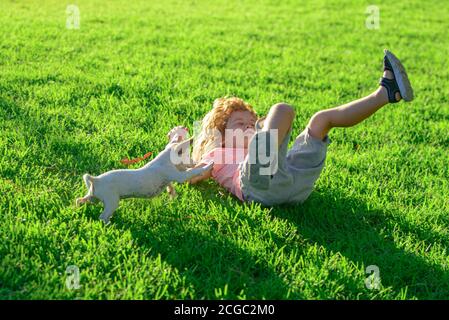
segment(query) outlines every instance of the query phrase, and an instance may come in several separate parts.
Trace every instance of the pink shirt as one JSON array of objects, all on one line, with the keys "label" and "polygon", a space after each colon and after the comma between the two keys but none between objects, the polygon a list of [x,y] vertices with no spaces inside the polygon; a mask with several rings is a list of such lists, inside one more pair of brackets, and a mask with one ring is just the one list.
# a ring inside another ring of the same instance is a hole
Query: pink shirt
[{"label": "pink shirt", "polygon": [[203,160],[214,161],[214,163],[211,175],[217,182],[233,194],[242,201],[244,202],[240,184],[240,172],[238,169],[240,163],[243,162],[247,154],[247,149],[243,148],[224,148],[215,148],[203,157]]}]

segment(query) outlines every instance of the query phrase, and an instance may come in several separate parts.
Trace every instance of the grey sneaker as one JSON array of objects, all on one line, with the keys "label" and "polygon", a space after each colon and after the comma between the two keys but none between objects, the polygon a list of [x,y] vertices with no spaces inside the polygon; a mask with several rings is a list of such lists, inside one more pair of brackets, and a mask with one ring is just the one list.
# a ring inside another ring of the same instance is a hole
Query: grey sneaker
[{"label": "grey sneaker", "polygon": [[384,70],[390,70],[394,75],[394,79],[389,79],[382,77],[379,84],[387,89],[390,104],[398,102],[395,97],[395,93],[399,92],[401,96],[404,101],[411,101],[414,99],[414,95],[412,87],[409,80],[408,76],[404,67],[400,61],[393,53],[386,49],[384,51],[385,54],[384,59]]}]

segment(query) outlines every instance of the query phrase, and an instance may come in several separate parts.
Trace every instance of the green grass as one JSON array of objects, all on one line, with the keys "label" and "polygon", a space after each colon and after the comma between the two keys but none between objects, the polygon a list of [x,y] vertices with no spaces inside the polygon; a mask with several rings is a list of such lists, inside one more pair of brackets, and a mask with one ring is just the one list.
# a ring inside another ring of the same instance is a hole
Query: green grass
[{"label": "green grass", "polygon": [[[185,299],[264,299],[448,299],[449,289],[449,174],[448,163],[449,129],[447,36],[449,3],[440,1],[378,1],[381,22],[379,31],[365,28],[366,8],[371,1],[165,1],[76,1],[81,13],[80,30],[65,29],[67,3],[59,1],[0,1],[0,298],[7,299]],[[249,101],[261,116],[276,102],[284,101],[293,105],[297,112],[293,132],[300,133],[314,112],[356,99],[374,90],[381,75],[382,48],[389,47],[405,63],[416,93],[415,102],[387,106],[357,127],[332,130],[326,166],[309,199],[302,205],[267,208],[241,204],[211,180],[195,186],[177,184],[178,198],[172,202],[166,193],[152,200],[136,199],[122,201],[108,228],[98,220],[102,205],[75,208],[74,199],[85,194],[82,173],[98,174],[121,166],[118,160],[163,150],[166,132],[175,125],[193,126],[210,108],[214,98],[235,94]],[[79,266],[81,289],[71,290],[66,287],[66,268],[71,265]],[[365,269],[371,265],[380,267],[381,288],[367,289]]]}]

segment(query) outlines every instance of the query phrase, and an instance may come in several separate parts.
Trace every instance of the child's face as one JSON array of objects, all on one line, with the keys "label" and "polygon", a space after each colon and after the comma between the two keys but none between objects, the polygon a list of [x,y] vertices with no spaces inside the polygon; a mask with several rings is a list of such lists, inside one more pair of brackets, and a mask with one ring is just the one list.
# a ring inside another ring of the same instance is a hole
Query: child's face
[{"label": "child's face", "polygon": [[[236,148],[247,148],[251,137],[254,135],[256,118],[251,112],[247,111],[235,111],[231,113],[227,123],[225,130],[225,147]],[[243,131],[243,137],[241,136]]]}]

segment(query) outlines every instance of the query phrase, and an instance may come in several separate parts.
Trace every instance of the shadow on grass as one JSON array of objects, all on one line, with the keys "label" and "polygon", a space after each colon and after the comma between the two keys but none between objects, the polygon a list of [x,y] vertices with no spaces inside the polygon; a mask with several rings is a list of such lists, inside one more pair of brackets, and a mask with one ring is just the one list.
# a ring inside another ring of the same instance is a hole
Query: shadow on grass
[{"label": "shadow on grass", "polygon": [[[433,264],[423,258],[432,244],[445,248],[449,245],[449,241],[422,226],[412,225],[395,213],[372,207],[359,199],[348,197],[336,190],[328,189],[321,193],[315,191],[304,204],[275,206],[271,210],[271,215],[294,224],[306,243],[318,244],[330,252],[339,253],[356,265],[367,267],[373,265],[379,267],[382,286],[391,289],[396,296],[407,290],[407,298],[430,299],[446,299],[449,291],[449,273],[437,264]],[[180,223],[164,227],[164,231],[157,234],[151,233],[151,225],[132,225],[126,226],[139,243],[161,254],[165,261],[178,269],[195,288],[200,297],[214,298],[214,288],[221,288],[228,282],[236,292],[229,293],[228,298],[237,298],[240,289],[244,287],[247,298],[285,299],[290,291],[288,285],[281,277],[265,260],[257,258],[221,235],[217,229],[212,228],[208,234],[201,234],[192,229],[186,229]],[[331,278],[344,286],[348,296],[370,297],[367,288],[351,275],[335,274]],[[211,190],[211,185],[198,185],[203,195],[203,201],[211,200],[231,212],[236,208],[223,199],[217,199],[217,189]],[[274,236],[274,241],[278,247],[285,246],[286,254],[294,249],[302,252],[301,243],[288,243],[283,239]],[[246,219],[251,229],[256,230],[261,226],[249,216],[239,215],[239,219]],[[297,289],[290,292],[289,299],[303,299],[307,297]],[[319,298],[331,298],[327,292],[317,290]],[[401,246],[406,246],[407,238],[411,245],[408,249]],[[405,242],[397,243],[398,237]],[[415,254],[417,249],[422,256]],[[365,292],[359,292],[361,286]],[[305,251],[303,257],[308,258]]]},{"label": "shadow on grass", "polygon": [[[394,235],[413,236],[413,244],[419,243],[430,248],[435,243],[447,248],[449,241],[440,237],[425,227],[412,225],[403,219],[395,218],[401,215],[376,208],[370,208],[368,204],[354,198],[350,198],[336,190],[328,189],[320,193],[316,192],[302,205],[272,207],[271,215],[287,220],[296,226],[299,234],[312,243],[317,243],[332,252],[339,252],[354,263],[379,266],[383,287],[391,287],[396,293],[408,286],[408,295],[422,299],[437,298],[447,299],[449,288],[449,273],[440,266],[413,253],[414,249],[404,250],[394,240]],[[186,228],[180,223],[166,225],[157,233],[151,232],[152,226],[145,224],[120,226],[130,230],[133,236],[141,246],[154,249],[151,252],[160,253],[167,262],[177,268],[195,288],[198,297],[215,298],[215,288],[223,288],[226,283],[231,285],[228,297],[238,297],[241,289],[245,290],[246,298],[285,298],[289,289],[282,278],[267,263],[236,245],[212,227],[208,234],[203,234],[191,228]],[[47,168],[46,158],[64,155],[64,160],[57,165],[47,169],[62,172],[72,172],[78,176],[88,168],[106,166],[97,162],[102,156],[93,152],[87,143],[69,140],[59,136],[51,123],[40,121],[26,110],[7,100],[0,98],[0,115],[2,120],[13,120],[20,135],[29,145],[35,145],[34,149],[17,159],[17,166],[6,168],[0,171],[2,177],[13,179],[17,175],[22,163],[31,164]],[[216,189],[203,186],[204,200],[209,199],[220,204],[230,211],[236,209],[225,202],[217,200]],[[52,147],[42,152],[41,148],[46,148],[45,138],[51,136],[53,140]],[[241,217],[248,220],[249,225],[254,231],[258,228],[257,223],[249,217]],[[303,298],[300,292],[290,297],[297,299]],[[275,239],[278,246],[283,246],[283,239]],[[292,244],[287,244],[287,249],[293,249]],[[345,277],[345,284],[352,280]],[[76,177],[76,181],[81,184],[80,178]],[[424,248],[422,255],[428,254]]]},{"label": "shadow on grass", "polygon": [[[168,222],[157,225],[157,232],[151,230],[155,227],[149,223],[128,224],[120,226],[116,224],[117,227],[131,232],[132,236],[139,245],[145,249],[151,249],[149,253],[155,257],[160,254],[163,260],[178,270],[181,276],[185,276],[186,283],[193,286],[195,294],[194,299],[216,299],[221,298],[230,299],[245,298],[254,299],[258,298],[283,299],[288,289],[285,284],[266,264],[215,231],[205,234],[196,231],[191,227],[186,227],[180,222]],[[214,293],[217,288],[223,290],[228,283],[227,293],[220,294]]]},{"label": "shadow on grass", "polygon": [[447,299],[449,290],[449,273],[438,265],[430,263],[414,253],[408,251],[416,251],[415,247],[408,249],[399,248],[393,237],[412,237],[414,246],[418,241],[423,256],[432,245],[437,244],[444,248],[449,246],[449,241],[438,236],[428,229],[411,225],[404,220],[396,217],[401,216],[378,208],[370,208],[368,204],[354,198],[349,198],[336,190],[326,189],[321,193],[313,192],[310,198],[302,205],[286,205],[274,207],[271,212],[276,217],[288,220],[296,226],[299,234],[311,242],[316,243],[333,252],[339,252],[351,261],[365,266],[374,265],[379,266],[381,282],[384,287],[391,287],[394,292],[398,293],[407,286],[407,297],[415,297],[419,299]]},{"label": "shadow on grass", "polygon": [[[195,288],[195,299],[205,298],[210,299],[221,298],[234,299],[242,297],[240,290],[244,290],[244,297],[248,299],[306,299],[307,295],[296,288],[292,288],[285,282],[284,277],[268,262],[266,257],[256,255],[239,246],[222,231],[229,226],[220,226],[214,220],[207,231],[198,231],[194,226],[184,225],[182,221],[167,220],[156,225],[141,221],[135,223],[120,219],[114,222],[116,227],[130,232],[135,241],[146,251],[150,249],[150,254],[156,256],[160,253],[163,260],[178,270],[181,275],[186,277],[186,282]],[[210,200],[217,206],[229,212],[235,211],[235,203],[224,194],[223,198],[217,198],[217,188],[212,188],[211,184],[200,184],[195,186],[201,191],[202,201],[206,202]],[[270,233],[261,232],[258,237],[266,241],[273,240],[278,248],[285,246],[288,251],[299,244],[285,243],[284,239],[277,238]],[[358,279],[353,279],[350,275],[340,274],[335,274],[333,279],[352,288],[360,287]],[[240,215],[239,219],[245,219],[251,229],[256,230],[260,229],[258,222],[245,215]],[[228,294],[216,297],[215,288],[222,288],[228,283]],[[316,294],[322,298],[327,298],[325,290],[318,289]],[[225,191],[220,186],[218,190]],[[304,246],[300,249],[308,250]]]}]

